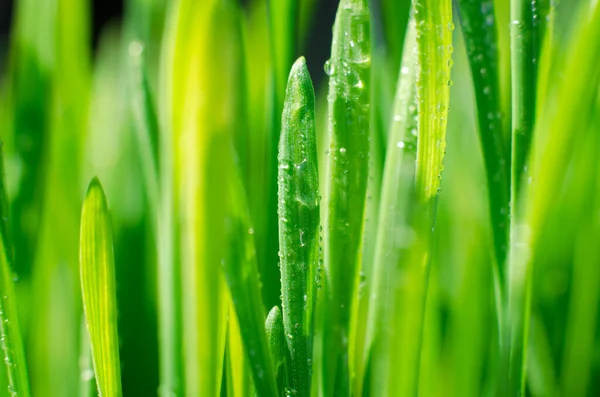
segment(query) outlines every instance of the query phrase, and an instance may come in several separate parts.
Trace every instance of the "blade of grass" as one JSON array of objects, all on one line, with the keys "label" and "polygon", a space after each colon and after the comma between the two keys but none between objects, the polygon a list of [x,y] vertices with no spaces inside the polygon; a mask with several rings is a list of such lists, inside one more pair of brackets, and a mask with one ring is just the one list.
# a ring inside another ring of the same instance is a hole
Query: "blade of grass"
[{"label": "blade of grass", "polygon": [[327,351],[323,353],[323,393],[328,395],[334,391],[343,394],[348,393],[351,380],[349,365],[349,347],[348,343],[354,294],[361,259],[359,248],[362,240],[370,148],[370,63],[371,57],[370,34],[370,13],[366,0],[342,0],[339,5],[334,27],[331,57],[326,66],[329,76],[329,112],[328,131],[330,139],[329,149],[325,244],[325,263],[328,325],[325,330],[323,346]]},{"label": "blade of grass", "polygon": [[244,347],[239,323],[232,304],[229,307],[226,354],[226,364],[227,396],[237,397],[252,396],[252,388],[251,377],[247,361],[244,354]]},{"label": "blade of grass", "polygon": [[479,136],[483,154],[488,184],[488,202],[493,234],[495,257],[494,269],[499,321],[499,327],[501,322],[505,276],[504,266],[508,248],[510,186],[508,145],[505,139],[508,122],[502,118],[501,88],[496,16],[493,0],[459,0],[459,7],[462,31],[467,51],[475,93]]},{"label": "blade of grass", "polygon": [[290,392],[299,396],[310,396],[310,381],[314,327],[314,316],[317,294],[317,280],[320,276],[319,227],[320,222],[319,205],[319,180],[318,176],[314,110],[315,95],[305,60],[302,56],[294,64],[289,76],[282,120],[282,129],[279,146],[279,175],[278,179],[279,191],[279,243],[280,249],[283,320],[288,350],[291,357],[291,373]]},{"label": "blade of grass", "polygon": [[117,325],[117,309],[115,283],[115,270],[111,224],[106,199],[102,188],[98,179],[94,178],[91,182],[85,197],[81,217],[80,250],[80,271],[82,296],[94,367],[99,394],[107,397],[122,396],[119,352],[119,345]]},{"label": "blade of grass", "polygon": [[[364,381],[366,389],[361,392],[362,386],[357,386],[358,396],[369,392],[387,394],[397,389],[399,394],[407,391],[408,378],[412,378],[413,383],[417,380],[415,374],[407,374],[405,371],[416,370],[415,359],[419,355],[414,350],[404,351],[402,355],[410,362],[409,366],[391,367],[394,340],[407,341],[407,346],[414,345],[412,336],[395,328],[395,317],[396,313],[406,321],[411,321],[410,314],[420,310],[411,310],[401,314],[399,310],[394,310],[395,269],[400,262],[408,265],[408,252],[415,234],[409,225],[410,203],[414,193],[414,178],[415,174],[417,118],[416,87],[416,32],[414,22],[410,22],[408,29],[399,76],[382,186],[378,230],[369,313],[369,321],[367,331],[366,357],[370,362],[371,369]],[[392,369],[397,376],[390,376]],[[402,327],[408,331],[411,327]],[[395,333],[401,333],[402,339]]]},{"label": "blade of grass", "polygon": [[[277,396],[276,384],[269,352],[269,347],[264,323],[265,319],[253,238],[253,231],[250,224],[245,195],[239,174],[234,162],[228,135],[214,137],[208,141],[207,162],[213,166],[205,169],[206,184],[213,189],[205,197],[207,207],[211,209],[206,215],[206,220],[211,226],[211,243],[218,248],[208,249],[215,259],[219,259],[224,273],[240,327],[240,333],[253,378],[253,383],[258,396]],[[215,168],[221,170],[220,176],[214,172]]]},{"label": "blade of grass", "polygon": [[11,267],[13,256],[13,251],[9,234],[9,211],[4,178],[4,157],[0,146],[0,276],[0,289],[2,295],[0,299],[0,343],[4,358],[5,368],[7,372],[8,390],[11,396],[30,396],[29,382],[17,309],[16,295],[14,287],[14,278]]},{"label": "blade of grass", "polygon": [[269,345],[269,350],[274,372],[278,382],[278,387],[279,395],[283,395],[284,391],[284,385],[288,384],[285,368],[286,346],[284,336],[284,332],[283,317],[281,311],[278,306],[274,306],[269,313],[265,322],[265,326]]},{"label": "blade of grass", "polygon": [[[149,203],[149,213],[154,216],[159,212],[159,187],[158,180],[159,172],[158,165],[160,161],[158,153],[158,120],[155,108],[155,103],[151,94],[146,65],[144,61],[144,44],[134,40],[129,46],[129,62],[131,67],[132,95],[131,104],[135,127],[135,135],[137,139],[147,199]],[[156,226],[156,218],[152,223]]]},{"label": "blade of grass", "polygon": [[[530,247],[538,247],[547,215],[552,207],[561,185],[561,181],[566,177],[567,160],[577,141],[593,131],[586,127],[592,110],[590,105],[582,108],[581,104],[593,104],[596,95],[600,74],[596,66],[600,61],[600,46],[589,46],[589,42],[600,40],[600,7],[596,4],[591,11],[582,5],[579,9],[580,13],[577,20],[576,31],[566,53],[566,57],[570,60],[563,72],[564,79],[560,81],[553,95],[553,100],[547,101],[544,116],[535,128],[544,134],[535,134],[536,141],[534,146],[531,183],[527,185],[530,193],[524,205],[526,217],[523,222],[515,226],[514,240],[511,236],[511,247],[517,248],[511,256],[511,261],[509,314],[511,322],[511,364],[510,393],[514,395],[523,394],[525,390],[525,379],[527,359],[524,348],[528,343],[529,321],[531,309],[531,294],[534,265]],[[581,131],[574,135],[572,131]]]}]

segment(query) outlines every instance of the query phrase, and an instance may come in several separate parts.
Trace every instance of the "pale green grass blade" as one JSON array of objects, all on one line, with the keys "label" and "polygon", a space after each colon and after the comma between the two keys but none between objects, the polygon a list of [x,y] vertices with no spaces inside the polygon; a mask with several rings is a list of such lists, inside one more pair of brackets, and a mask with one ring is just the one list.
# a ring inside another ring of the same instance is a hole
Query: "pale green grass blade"
[{"label": "pale green grass blade", "polygon": [[371,56],[370,33],[370,13],[366,0],[342,0],[339,5],[334,27],[331,57],[326,66],[329,77],[329,117],[328,122],[329,144],[328,172],[329,176],[326,198],[325,238],[326,306],[328,324],[325,330],[323,359],[324,369],[322,393],[328,395],[334,390],[340,393],[347,393],[350,387],[349,350],[348,342],[351,322],[352,307],[360,263],[359,248],[362,240],[370,148],[370,64]]},{"label": "pale green grass blade", "polygon": [[80,249],[80,271],[82,295],[87,328],[89,333],[92,356],[99,394],[107,397],[122,396],[119,354],[119,343],[117,325],[117,309],[115,285],[115,269],[111,223],[106,198],[99,181],[95,178],[90,184],[84,200],[81,218]]},{"label": "pale green grass blade", "polygon": [[252,396],[252,387],[251,376],[244,352],[244,347],[240,332],[240,326],[232,304],[230,304],[229,310],[227,336],[226,355],[226,363],[227,395],[233,397]]},{"label": "pale green grass blade", "polygon": [[300,58],[293,66],[289,76],[282,120],[282,129],[279,146],[278,205],[283,318],[287,345],[291,360],[291,375],[290,390],[299,396],[309,396],[314,326],[314,315],[317,297],[317,280],[320,276],[319,228],[320,224],[319,204],[320,200],[315,128],[315,97],[312,84],[304,58]]},{"label": "pale green grass blade", "polygon": [[89,336],[84,315],[82,317],[80,337],[80,355],[79,362],[80,368],[79,391],[78,397],[90,397],[97,393],[97,389],[90,344]]},{"label": "pale green grass blade", "polygon": [[14,278],[11,266],[13,259],[13,251],[9,234],[9,226],[8,217],[9,211],[4,178],[4,156],[0,150],[0,215],[1,219],[0,224],[0,289],[2,295],[0,299],[0,344],[7,374],[7,388],[11,396],[30,396],[29,382],[17,309],[16,295],[14,287]]},{"label": "pale green grass blade", "polygon": [[[535,128],[542,133],[536,134],[531,169],[532,177],[528,187],[530,193],[524,206],[526,217],[522,223],[515,225],[516,234],[511,246],[518,248],[514,253],[514,260],[511,264],[510,293],[511,347],[511,370],[510,393],[516,394],[524,392],[527,359],[524,348],[528,343],[531,296],[535,255],[544,251],[537,247],[543,247],[542,233],[548,216],[566,176],[568,160],[576,147],[574,143],[579,142],[592,133],[588,123],[596,96],[600,74],[596,66],[600,61],[600,46],[589,46],[589,42],[600,40],[600,7],[596,4],[590,12],[586,5],[579,7],[578,24],[565,56],[570,60],[562,71],[564,79],[559,81],[551,100],[547,102],[544,116]],[[530,246],[541,251],[532,253]]]},{"label": "pale green grass blade", "polygon": [[[163,346],[163,394],[216,396],[220,394],[226,331],[227,292],[220,266],[227,253],[239,255],[244,261],[235,265],[247,271],[253,260],[244,256],[249,251],[231,252],[229,236],[222,227],[223,202],[213,209],[211,204],[225,182],[238,183],[239,174],[221,172],[219,156],[234,156],[228,151],[243,121],[233,115],[243,114],[240,96],[242,61],[239,10],[237,4],[230,2],[210,1],[199,3],[191,0],[178,3],[170,28],[164,61],[164,129],[161,125],[161,161],[163,218],[158,227],[165,230],[159,270],[162,286],[161,299],[165,305],[162,309],[161,342]],[[253,325],[248,329],[258,338],[255,313],[261,312],[260,325],[264,328],[264,309],[254,297],[245,304],[256,304],[247,314]],[[230,287],[242,330],[247,326],[237,305],[237,298]],[[258,285],[249,285],[239,293],[257,290]],[[265,382],[270,382],[268,371],[264,369]],[[179,302],[182,314],[179,318]]]},{"label": "pale green grass blade", "polygon": [[[417,72],[416,37],[415,24],[411,21],[406,38],[402,66],[400,70],[382,185],[377,241],[375,256],[367,333],[366,357],[371,368],[364,383],[369,382],[371,390],[366,390],[361,393],[390,394],[396,389],[398,394],[408,393],[408,387],[416,387],[419,349],[414,343],[414,336],[401,330],[409,331],[414,324],[412,314],[422,315],[418,308],[400,312],[400,307],[410,307],[409,305],[396,307],[394,291],[398,289],[396,269],[399,264],[403,264],[404,272],[408,273],[410,256],[408,252],[415,239],[414,232],[411,228],[409,216],[414,190],[417,130],[416,76]],[[393,349],[395,339],[400,343],[407,342],[407,346],[413,345],[417,349],[405,350],[402,355],[409,365],[392,366],[393,357],[397,354]],[[408,325],[399,329],[395,327],[402,320]],[[355,393],[362,392],[359,387]],[[412,374],[406,371],[415,370]],[[415,332],[420,333],[420,327]],[[395,375],[391,376],[393,370]]]}]

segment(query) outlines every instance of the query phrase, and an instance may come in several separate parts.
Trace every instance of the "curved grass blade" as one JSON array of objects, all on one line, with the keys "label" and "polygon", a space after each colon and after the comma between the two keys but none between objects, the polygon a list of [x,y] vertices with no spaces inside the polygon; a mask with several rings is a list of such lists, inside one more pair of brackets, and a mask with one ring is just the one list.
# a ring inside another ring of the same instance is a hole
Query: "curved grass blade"
[{"label": "curved grass blade", "polygon": [[[514,251],[511,255],[509,316],[511,322],[510,359],[510,395],[524,395],[525,388],[527,360],[525,347],[528,343],[533,271],[534,264],[530,247],[544,246],[540,240],[548,214],[555,203],[555,198],[562,186],[561,181],[567,178],[568,160],[575,147],[575,143],[593,133],[593,129],[589,128],[588,123],[600,80],[600,73],[596,65],[600,64],[600,47],[588,44],[600,40],[600,6],[597,2],[590,11],[587,4],[580,4],[576,31],[566,53],[568,62],[563,73],[564,78],[559,83],[551,99],[546,102],[544,114],[536,128],[534,149],[532,159],[531,182],[527,184],[529,193],[523,206],[526,210],[522,222],[515,225],[515,232],[511,239],[511,246]],[[582,108],[581,104],[589,104]]]},{"label": "curved grass blade", "polygon": [[[217,136],[208,141],[207,160],[212,166],[204,170],[207,185],[213,188],[205,197],[207,206],[211,210],[206,213],[206,220],[211,226],[211,240],[213,247],[207,248],[213,262],[219,261],[227,282],[240,328],[240,333],[253,378],[253,383],[258,396],[278,396],[270,355],[264,320],[264,312],[252,230],[243,186],[236,166],[231,148],[231,143],[227,136]],[[221,173],[213,172],[217,168]]]},{"label": "curved grass blade", "polygon": [[323,364],[322,393],[329,396],[334,390],[342,395],[349,392],[350,383],[349,352],[348,344],[355,287],[357,283],[364,216],[369,169],[370,137],[370,67],[371,63],[370,14],[367,0],[342,0],[339,5],[333,30],[333,42],[331,48],[331,58],[325,66],[329,76],[329,117],[328,121],[329,141],[328,173],[325,242],[326,300],[326,316],[328,323],[323,338]]},{"label": "curved grass blade", "polygon": [[115,269],[111,226],[107,203],[103,190],[98,179],[94,178],[90,184],[84,200],[81,218],[80,247],[80,272],[83,303],[93,360],[99,394],[107,397],[122,396],[119,354],[119,345],[117,325],[117,309],[115,285]]},{"label": "curved grass blade", "polygon": [[319,205],[319,180],[318,175],[314,107],[315,98],[314,91],[304,58],[300,57],[293,66],[289,76],[282,121],[282,129],[279,146],[279,195],[279,204],[278,208],[283,318],[287,345],[291,358],[291,379],[290,388],[297,396],[309,396],[314,324],[319,266],[319,226],[320,222]]},{"label": "curved grass blade", "polygon": [[0,344],[7,372],[8,390],[11,396],[20,396],[29,397],[30,393],[27,369],[18,317],[14,284],[14,277],[12,273],[11,264],[14,257],[9,234],[9,224],[8,219],[9,211],[4,178],[4,159],[0,146],[0,275],[0,289],[1,293],[0,304]]}]

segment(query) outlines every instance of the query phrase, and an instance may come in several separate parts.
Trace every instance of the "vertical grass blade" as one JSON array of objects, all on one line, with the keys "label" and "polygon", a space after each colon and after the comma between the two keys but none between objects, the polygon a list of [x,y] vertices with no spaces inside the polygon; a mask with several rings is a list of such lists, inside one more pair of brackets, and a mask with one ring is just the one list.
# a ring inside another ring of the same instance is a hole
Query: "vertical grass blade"
[{"label": "vertical grass blade", "polygon": [[[241,80],[243,60],[240,36],[240,11],[237,2],[212,0],[201,2],[183,0],[175,5],[172,24],[168,29],[164,69],[164,129],[161,124],[161,202],[163,210],[158,229],[163,230],[160,266],[161,302],[165,305],[161,310],[162,377],[161,394],[216,396],[221,391],[222,371],[226,332],[227,297],[223,275],[220,266],[230,248],[226,232],[221,225],[223,212],[211,209],[212,198],[227,178],[240,178],[239,174],[222,174],[216,163],[220,155],[234,156],[227,152],[235,141],[236,134],[244,130],[242,98],[244,94]],[[238,265],[247,270],[249,265],[246,260]],[[240,326],[244,321],[236,304]],[[219,180],[210,179],[210,172],[217,174]],[[259,321],[264,328],[264,312]],[[258,305],[253,310],[265,310]],[[211,153],[214,148],[223,152]],[[249,332],[258,332],[255,326]],[[224,203],[217,203],[219,210]],[[232,290],[232,298],[237,301]]]},{"label": "vertical grass blade", "polygon": [[329,109],[328,130],[329,136],[328,179],[326,204],[325,261],[327,302],[326,307],[328,324],[325,330],[323,359],[324,369],[322,394],[329,395],[334,391],[343,394],[348,393],[350,382],[349,355],[349,331],[355,289],[361,256],[359,249],[362,240],[370,148],[370,65],[371,61],[370,14],[367,0],[342,0],[339,5],[334,26],[331,56],[325,67],[329,75]]},{"label": "vertical grass blade", "polygon": [[555,204],[555,198],[561,190],[563,180],[567,179],[568,161],[577,144],[594,132],[588,125],[597,91],[600,75],[597,65],[600,61],[600,47],[588,44],[600,40],[600,6],[596,3],[590,11],[587,4],[581,4],[574,34],[565,54],[569,61],[562,72],[563,76],[545,107],[544,116],[536,126],[535,142],[532,159],[531,182],[526,185],[529,193],[523,205],[525,215],[515,229],[515,233],[511,237],[511,252],[509,311],[511,324],[510,357],[510,395],[521,395],[525,392],[527,359],[525,348],[528,344],[534,262],[535,252],[531,252],[531,247],[543,246],[541,238],[548,215]]},{"label": "vertical grass blade", "polygon": [[265,322],[265,326],[269,345],[269,350],[275,376],[277,377],[281,367],[285,365],[286,349],[284,335],[283,317],[281,311],[278,306],[274,306],[269,313]]},{"label": "vertical grass blade", "polygon": [[279,146],[279,178],[279,202],[278,206],[283,318],[287,345],[291,358],[291,389],[297,396],[309,396],[314,326],[314,315],[317,292],[317,278],[320,271],[319,234],[320,217],[319,212],[319,180],[318,175],[314,107],[314,91],[304,58],[299,58],[293,66],[289,76],[282,120],[282,129]]},{"label": "vertical grass blade", "polygon": [[502,119],[501,87],[496,15],[493,0],[459,0],[459,7],[462,31],[468,56],[475,93],[478,129],[483,155],[488,184],[488,201],[493,233],[495,256],[495,270],[498,286],[504,285],[504,265],[508,247],[509,210],[508,206],[510,198],[509,153],[505,132],[508,127],[507,121]]},{"label": "vertical grass blade", "polygon": [[119,345],[117,325],[117,309],[115,285],[115,269],[111,225],[107,203],[103,190],[98,179],[94,178],[91,182],[85,197],[81,217],[80,248],[80,277],[83,303],[93,360],[99,394],[108,397],[122,396],[119,352]]},{"label": "vertical grass blade", "polygon": [[417,194],[422,202],[432,202],[439,192],[446,143],[445,138],[448,112],[451,62],[452,46],[452,33],[454,26],[452,19],[452,4],[450,0],[418,0],[413,3],[417,34],[418,60],[419,70],[417,74],[417,93],[419,109],[418,122],[419,137],[417,146],[416,185]]},{"label": "vertical grass blade", "polygon": [[298,44],[300,0],[269,0],[268,4],[269,10],[269,19],[271,47],[275,80],[275,84],[277,103],[281,104],[285,91],[286,79],[288,71],[293,63]]},{"label": "vertical grass blade", "polygon": [[[231,296],[240,328],[240,334],[253,378],[254,387],[259,396],[277,396],[275,377],[273,372],[265,326],[264,308],[262,297],[253,237],[254,232],[251,227],[245,194],[231,148],[231,142],[226,135],[214,137],[207,144],[207,162],[213,166],[203,170],[207,186],[211,186],[212,190],[205,197],[207,206],[206,221],[211,227],[211,246],[206,248],[212,263],[216,264],[220,262]],[[214,169],[219,169],[221,173],[215,173]]]},{"label": "vertical grass blade", "polygon": [[17,309],[16,295],[14,287],[14,278],[11,267],[13,259],[13,251],[9,234],[9,223],[8,219],[9,211],[4,178],[4,159],[0,146],[0,276],[0,344],[7,374],[8,388],[10,396],[19,396],[30,397],[30,391],[27,370]]},{"label": "vertical grass blade", "polygon": [[[408,26],[399,77],[383,178],[373,277],[367,333],[366,355],[371,371],[366,373],[364,391],[360,386],[356,392],[360,395],[365,393],[389,395],[396,391],[398,395],[412,395],[417,381],[420,331],[419,318],[423,314],[421,305],[411,307],[409,296],[409,290],[400,283],[402,278],[416,273],[410,255],[415,238],[410,215],[414,198],[417,133],[416,79],[417,69],[416,34],[414,20]],[[422,277],[417,278],[410,281],[415,286],[418,296],[421,291]],[[405,364],[392,366],[396,354],[402,357]],[[394,348],[396,342],[405,347],[400,355]],[[401,291],[399,301],[395,294],[395,290]]]},{"label": "vertical grass blade", "polygon": [[151,93],[144,53],[144,44],[134,40],[129,46],[129,59],[131,68],[132,94],[131,104],[134,121],[134,127],[138,145],[142,171],[146,193],[149,204],[149,213],[155,216],[159,209],[159,188],[158,184],[159,172],[158,165],[160,160],[158,153],[158,120],[154,100]]}]

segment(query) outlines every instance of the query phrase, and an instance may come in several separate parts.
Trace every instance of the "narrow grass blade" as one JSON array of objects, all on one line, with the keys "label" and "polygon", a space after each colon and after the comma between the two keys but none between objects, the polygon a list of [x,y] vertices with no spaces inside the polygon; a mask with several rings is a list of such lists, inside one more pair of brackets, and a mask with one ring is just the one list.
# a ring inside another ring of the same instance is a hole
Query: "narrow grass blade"
[{"label": "narrow grass blade", "polygon": [[89,334],[95,373],[99,394],[109,397],[122,395],[119,353],[119,345],[117,325],[117,310],[115,284],[115,270],[111,224],[105,195],[98,179],[93,179],[87,191],[83,206],[81,218],[80,249],[80,271],[82,295],[87,327]]},{"label": "narrow grass blade", "polygon": [[252,387],[251,376],[247,360],[244,351],[244,345],[241,336],[240,326],[232,304],[229,307],[226,354],[226,371],[225,369],[227,384],[227,396],[234,397],[239,397],[252,396]]},{"label": "narrow grass blade", "polygon": [[26,364],[16,302],[16,295],[14,287],[14,278],[11,267],[13,256],[13,251],[9,234],[9,224],[8,219],[9,211],[4,180],[4,161],[3,154],[0,150],[0,270],[0,289],[1,293],[0,304],[0,344],[7,374],[8,390],[11,396],[19,396],[30,397],[30,391]]},{"label": "narrow grass blade", "polygon": [[[396,274],[396,269],[401,262],[404,273],[408,273],[409,259],[409,252],[415,239],[414,232],[411,228],[409,214],[414,195],[414,186],[417,134],[416,78],[417,70],[416,34],[414,22],[410,22],[408,28],[400,71],[383,178],[373,276],[372,289],[370,300],[366,350],[365,356],[370,366],[366,373],[363,390],[358,386],[356,392],[360,396],[366,393],[389,394],[395,389],[399,395],[410,395],[409,388],[416,385],[417,360],[419,352],[414,335],[400,330],[409,330],[416,325],[411,314],[423,315],[418,308],[411,309],[410,305],[396,306],[394,291],[399,288],[395,285],[400,276]],[[392,366],[393,357],[398,353],[393,348],[395,339],[400,343],[406,342],[407,347],[414,346],[410,350],[404,349],[401,355],[409,365]],[[403,319],[406,325],[396,330],[396,325]],[[400,312],[400,308],[409,308],[410,310]],[[418,340],[419,329],[415,328]],[[421,280],[414,280],[415,285]]]},{"label": "narrow grass blade", "polygon": [[[227,136],[217,136],[207,142],[207,163],[213,165],[204,171],[204,177],[207,185],[213,189],[205,197],[207,208],[211,208],[206,214],[206,221],[211,227],[211,241],[213,245],[207,249],[211,263],[220,263],[227,282],[239,324],[241,337],[252,374],[254,387],[259,396],[277,396],[276,384],[271,361],[264,320],[264,309],[253,238],[253,231],[250,224],[245,194],[243,188],[230,146],[231,142]],[[215,168],[221,170],[220,176],[214,172]]]},{"label": "narrow grass blade", "polygon": [[325,66],[329,76],[329,114],[328,125],[329,137],[328,180],[326,204],[325,256],[327,313],[328,325],[325,330],[323,359],[324,369],[322,393],[329,395],[334,390],[343,394],[348,392],[350,383],[348,340],[354,294],[360,262],[360,248],[364,219],[370,147],[370,68],[371,56],[370,33],[370,13],[366,0],[342,0],[339,5],[334,27],[331,57]]},{"label": "narrow grass blade", "polygon": [[319,204],[319,185],[314,114],[315,102],[314,91],[304,58],[300,58],[293,66],[289,77],[282,120],[282,130],[279,146],[279,204],[278,208],[279,222],[279,244],[280,248],[283,319],[288,350],[291,357],[291,392],[299,396],[309,396],[314,326],[314,316],[317,294],[317,279],[320,273],[319,230],[320,223]]},{"label": "narrow grass blade", "polygon": [[400,65],[405,37],[410,14],[411,4],[411,0],[381,0],[381,15],[388,56],[389,56],[389,67],[392,72],[396,73]]},{"label": "narrow grass blade", "polygon": [[544,116],[536,127],[535,141],[532,160],[531,181],[526,185],[529,193],[524,204],[526,217],[519,223],[514,226],[515,232],[511,238],[511,243],[514,253],[511,253],[509,314],[511,323],[510,368],[510,393],[515,395],[524,393],[527,360],[525,347],[528,343],[532,285],[535,252],[531,252],[531,247],[543,246],[541,238],[548,215],[555,202],[555,197],[561,190],[563,180],[567,177],[568,161],[575,147],[575,143],[585,139],[592,131],[587,124],[593,111],[592,106],[596,97],[600,74],[596,66],[600,61],[600,47],[588,44],[600,40],[600,7],[597,3],[590,11],[587,4],[579,6],[576,31],[565,55],[570,61],[562,72],[564,77],[557,86],[552,99],[547,102]]},{"label": "narrow grass blade", "polygon": [[[278,372],[285,366],[286,348],[284,337],[284,330],[283,317],[281,311],[277,305],[271,309],[266,320],[265,325],[269,346],[269,350],[275,376],[279,379]],[[285,377],[286,373],[282,373],[283,377]]]},{"label": "narrow grass blade", "polygon": [[[299,0],[269,0],[268,4],[269,10],[269,21],[272,56],[275,80],[275,86],[277,103],[282,103],[283,97],[285,93],[286,79],[289,70],[294,60],[298,45],[299,23],[299,10],[300,12]],[[278,108],[282,105],[277,105]]]},{"label": "narrow grass blade", "polygon": [[[184,0],[176,4],[165,47],[163,71],[164,125],[160,127],[161,139],[160,159],[162,217],[159,221],[161,247],[159,271],[161,303],[161,365],[162,379],[161,394],[214,396],[220,393],[226,333],[227,294],[220,265],[228,250],[225,231],[219,228],[222,221],[211,207],[213,196],[219,193],[212,188],[221,186],[226,178],[215,163],[220,153],[211,153],[214,141],[228,142],[214,148],[227,151],[235,142],[236,134],[243,129],[242,81],[243,59],[240,36],[240,11],[237,2],[215,0],[200,2]],[[218,175],[219,181],[211,181],[210,171]],[[240,325],[244,321],[238,311]],[[258,305],[256,310],[265,310]],[[261,326],[265,318],[261,315]]]},{"label": "narrow grass blade", "polygon": [[[505,140],[508,121],[502,117],[500,67],[496,15],[493,0],[459,0],[459,7],[462,31],[467,51],[475,93],[477,112],[477,123],[487,177],[489,208],[494,240],[496,281],[500,290],[505,283],[504,264],[507,256],[508,244],[510,186],[509,165],[510,167],[508,144]],[[498,293],[499,304],[502,298]]]},{"label": "narrow grass blade", "polygon": [[451,84],[450,76],[452,47],[452,33],[454,26],[452,19],[452,5],[450,0],[417,0],[414,4],[414,11],[417,33],[417,39],[419,71],[417,75],[417,94],[419,107],[418,124],[419,136],[417,148],[416,181],[416,190],[420,200],[424,202],[432,202],[439,192],[446,143],[445,138],[449,101],[449,88]]},{"label": "narrow grass blade", "polygon": [[[159,172],[158,165],[160,160],[158,153],[158,120],[155,108],[155,103],[151,94],[144,54],[144,44],[134,40],[129,46],[129,59],[131,67],[132,95],[131,103],[135,127],[134,127],[138,145],[142,171],[147,199],[149,203],[149,213],[155,216],[159,209],[159,188],[158,180]],[[156,224],[156,218],[153,223]]]}]

